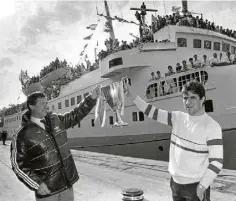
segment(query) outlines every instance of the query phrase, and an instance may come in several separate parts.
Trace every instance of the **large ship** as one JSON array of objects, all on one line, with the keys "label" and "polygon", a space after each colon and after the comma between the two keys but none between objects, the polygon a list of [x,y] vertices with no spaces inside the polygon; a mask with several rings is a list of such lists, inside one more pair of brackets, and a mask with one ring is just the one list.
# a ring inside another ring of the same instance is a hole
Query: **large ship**
[{"label": "large ship", "polygon": [[[224,168],[231,169],[235,169],[236,163],[234,153],[236,153],[236,98],[235,94],[236,76],[236,66],[235,62],[222,61],[219,65],[211,66],[206,61],[204,66],[193,68],[187,68],[184,70],[172,73],[171,68],[175,67],[177,63],[182,64],[182,61],[187,61],[195,55],[200,59],[204,56],[206,59],[213,57],[214,52],[219,56],[221,52],[224,58],[228,54],[229,59],[235,56],[236,46],[236,34],[199,26],[189,26],[187,19],[189,15],[187,8],[187,1],[182,1],[182,13],[181,17],[183,24],[168,23],[156,31],[153,35],[152,42],[144,42],[135,47],[113,52],[99,60],[99,68],[83,75],[60,88],[60,92],[58,97],[50,99],[48,103],[50,110],[56,113],[65,113],[72,109],[98,84],[105,86],[121,80],[122,77],[127,77],[134,94],[138,95],[146,101],[160,108],[171,111],[174,110],[184,111],[181,90],[183,85],[191,79],[195,79],[204,84],[206,91],[205,111],[221,125],[223,130],[224,154]],[[165,125],[160,124],[150,119],[137,109],[137,108],[130,99],[126,99],[123,120],[129,125],[120,127],[113,127],[115,120],[115,115],[111,109],[107,106],[107,118],[105,126],[101,127],[99,121],[95,121],[95,109],[74,128],[68,130],[68,136],[70,145],[72,149],[76,149],[150,159],[167,161],[170,142],[170,138],[171,128]],[[22,112],[6,116],[4,120],[4,127],[8,132],[9,136],[13,135],[21,120]],[[64,73],[65,69],[59,69],[50,73],[39,81],[44,86],[49,82],[59,77]],[[107,3],[105,0],[106,14],[108,21],[112,18],[109,12]],[[141,15],[143,22],[145,22],[143,16],[149,10],[141,6]],[[32,90],[37,83],[30,85],[28,90]],[[157,77],[156,72],[158,71],[164,76]]]}]

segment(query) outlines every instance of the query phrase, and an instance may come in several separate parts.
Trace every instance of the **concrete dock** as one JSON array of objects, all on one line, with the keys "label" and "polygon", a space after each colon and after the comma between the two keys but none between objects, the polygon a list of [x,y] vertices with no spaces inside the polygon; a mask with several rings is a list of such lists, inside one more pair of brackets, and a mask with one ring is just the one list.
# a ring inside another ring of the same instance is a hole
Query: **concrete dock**
[{"label": "concrete dock", "polygon": [[[128,188],[139,188],[143,190],[145,201],[172,201],[169,185],[170,177],[167,170],[168,163],[159,161],[126,157],[89,152],[72,150],[73,156],[81,179],[74,185],[75,201],[121,201],[122,199],[121,190]],[[8,141],[6,146],[0,145],[0,167],[1,171],[0,176],[0,201],[34,201],[34,193],[26,188],[21,182],[20,183],[11,169],[10,158],[10,141]],[[212,186],[211,197],[211,201],[236,201],[236,171],[227,170],[223,170]]]}]

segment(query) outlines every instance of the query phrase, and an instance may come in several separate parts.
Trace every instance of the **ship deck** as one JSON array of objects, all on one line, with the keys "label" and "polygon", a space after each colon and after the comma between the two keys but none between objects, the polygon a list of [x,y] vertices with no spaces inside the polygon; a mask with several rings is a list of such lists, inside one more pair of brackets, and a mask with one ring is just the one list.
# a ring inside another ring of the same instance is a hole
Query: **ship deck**
[{"label": "ship deck", "polygon": [[[171,201],[171,192],[169,186],[170,177],[167,170],[168,163],[166,162],[151,160],[118,156],[91,152],[71,150],[75,160],[76,166],[80,175],[80,180],[74,185],[75,201],[81,200],[86,201],[96,200],[97,201],[118,201],[122,200],[121,191],[127,188],[139,188],[143,190],[145,201]],[[10,162],[10,153],[9,148],[10,142],[8,141],[6,146],[0,145],[0,169],[1,173],[0,182],[1,186],[0,197],[0,201],[27,201],[34,200],[34,193],[26,188],[24,185],[19,182],[11,169]],[[223,201],[236,201],[236,171],[228,170],[223,170],[212,186],[211,197],[212,200]]]}]

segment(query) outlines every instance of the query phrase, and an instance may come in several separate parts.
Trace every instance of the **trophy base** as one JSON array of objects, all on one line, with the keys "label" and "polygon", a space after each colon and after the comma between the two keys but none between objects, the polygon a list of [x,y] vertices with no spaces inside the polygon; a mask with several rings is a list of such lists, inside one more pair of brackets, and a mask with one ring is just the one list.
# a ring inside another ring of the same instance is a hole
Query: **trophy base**
[{"label": "trophy base", "polygon": [[128,126],[128,124],[126,123],[120,123],[116,122],[111,126],[112,128],[117,127],[121,127]]}]

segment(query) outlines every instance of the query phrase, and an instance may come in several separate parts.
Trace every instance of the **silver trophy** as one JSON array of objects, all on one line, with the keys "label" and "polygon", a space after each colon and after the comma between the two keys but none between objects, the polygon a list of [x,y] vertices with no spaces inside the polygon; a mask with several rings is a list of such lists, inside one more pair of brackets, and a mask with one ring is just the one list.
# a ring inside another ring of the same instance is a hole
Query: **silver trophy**
[{"label": "silver trophy", "polygon": [[124,113],[124,102],[125,86],[124,82],[125,78],[121,78],[123,79],[119,82],[116,82],[109,85],[105,86],[101,88],[101,96],[107,103],[111,109],[115,114],[115,122],[113,126],[114,127],[120,127],[128,125],[128,124],[123,121],[121,117]]}]

